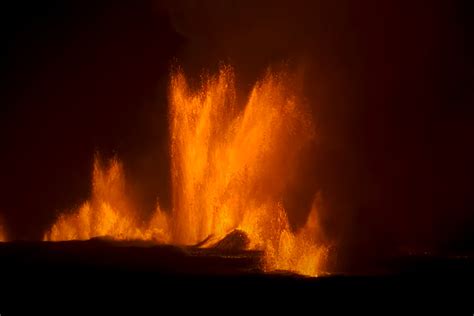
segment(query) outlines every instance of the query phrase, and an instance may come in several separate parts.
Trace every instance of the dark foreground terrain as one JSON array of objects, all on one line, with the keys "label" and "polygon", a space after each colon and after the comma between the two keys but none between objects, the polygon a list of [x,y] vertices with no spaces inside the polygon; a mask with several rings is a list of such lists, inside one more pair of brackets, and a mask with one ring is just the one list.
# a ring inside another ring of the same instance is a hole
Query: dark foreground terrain
[{"label": "dark foreground terrain", "polygon": [[425,312],[440,307],[447,308],[451,312],[461,310],[469,316],[474,312],[474,258],[470,256],[437,257],[433,256],[408,256],[396,258],[384,264],[384,273],[358,275],[341,272],[310,278],[284,272],[264,273],[259,267],[262,253],[255,251],[243,251],[215,249],[201,249],[190,247],[158,246],[143,242],[117,242],[105,240],[92,240],[88,241],[52,242],[22,242],[0,243],[0,314],[4,316],[33,308],[44,311],[65,310],[57,302],[74,308],[65,315],[79,308],[89,309],[97,303],[102,307],[120,309],[124,305],[140,307],[160,308],[166,306],[181,310],[216,308],[215,304],[227,304],[227,311],[256,303],[263,305],[265,310],[278,310],[284,306],[301,309],[311,308],[352,309],[360,307],[383,308],[378,311],[384,313],[414,305]]}]

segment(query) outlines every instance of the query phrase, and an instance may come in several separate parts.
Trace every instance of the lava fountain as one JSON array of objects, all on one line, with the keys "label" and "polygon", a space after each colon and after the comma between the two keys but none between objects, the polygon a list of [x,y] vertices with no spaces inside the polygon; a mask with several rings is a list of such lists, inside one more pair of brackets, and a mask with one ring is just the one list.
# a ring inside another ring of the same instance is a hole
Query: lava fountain
[{"label": "lava fountain", "polygon": [[211,246],[235,230],[243,231],[249,238],[248,249],[264,250],[264,267],[266,271],[287,270],[307,275],[317,275],[321,269],[328,249],[318,241],[318,198],[314,203],[305,224],[294,232],[290,226],[283,202],[284,195],[296,181],[295,168],[299,163],[304,150],[315,138],[314,124],[294,89],[291,76],[285,72],[269,72],[253,86],[245,105],[238,105],[233,68],[223,65],[216,76],[206,76],[198,89],[191,89],[183,72],[179,70],[172,73],[169,90],[169,114],[172,198],[172,210],[164,213],[158,206],[151,220],[143,221],[127,196],[126,182],[120,162],[115,158],[105,167],[96,159],[94,164],[92,198],[70,214],[61,215],[44,237],[45,240],[87,239],[97,236],[107,235],[117,239],[143,239],[180,245],[200,244],[204,247]]},{"label": "lava fountain", "polygon": [[92,178],[92,189],[91,198],[76,209],[60,216],[50,229],[44,236],[44,240],[58,241],[63,240],[85,240],[100,236],[108,236],[118,240],[140,239],[147,240],[154,240],[160,242],[169,242],[169,233],[167,215],[160,210],[159,205],[150,221],[143,221],[138,212],[129,198],[122,164],[118,159],[114,158],[109,161],[108,165],[104,165],[99,157],[95,157]]}]

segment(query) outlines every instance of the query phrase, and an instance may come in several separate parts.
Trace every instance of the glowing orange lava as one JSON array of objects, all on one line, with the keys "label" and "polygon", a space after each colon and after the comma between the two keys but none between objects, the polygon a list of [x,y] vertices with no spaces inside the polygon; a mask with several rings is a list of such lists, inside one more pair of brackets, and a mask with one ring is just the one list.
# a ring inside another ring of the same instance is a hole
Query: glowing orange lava
[{"label": "glowing orange lava", "polygon": [[[222,67],[218,76],[207,78],[198,91],[191,91],[182,72],[173,74],[170,90],[170,112],[173,212],[173,240],[180,243],[195,243],[211,235],[221,238],[236,228],[246,232],[251,241],[251,247],[266,250],[266,269],[278,269],[295,270],[301,273],[313,275],[317,273],[324,251],[314,243],[316,236],[316,226],[310,223],[295,234],[290,229],[286,213],[282,205],[282,197],[294,178],[294,168],[297,164],[302,150],[314,138],[314,126],[293,92],[289,76],[284,73],[269,73],[255,85],[245,106],[241,109],[236,102],[236,96],[233,70],[229,67]],[[312,209],[311,221],[316,215],[316,209]]]},{"label": "glowing orange lava", "polygon": [[91,199],[85,202],[75,210],[67,214],[61,214],[56,222],[44,236],[44,240],[58,241],[63,240],[85,240],[100,236],[107,236],[116,239],[134,239],[155,240],[161,242],[169,242],[168,224],[166,216],[158,206],[152,220],[148,222],[143,221],[127,196],[126,184],[122,164],[116,159],[112,159],[107,167],[101,165],[100,161],[96,156],[94,163],[92,182],[92,194]]},{"label": "glowing orange lava", "polygon": [[158,207],[151,221],[141,221],[136,217],[137,211],[128,199],[121,164],[114,159],[108,168],[103,168],[96,159],[94,166],[92,198],[69,215],[62,215],[45,236],[45,240],[87,239],[96,236],[107,235],[119,239],[149,239],[176,244],[195,244],[209,237],[213,240],[220,240],[235,229],[245,232],[250,240],[249,249],[259,249],[264,251],[264,267],[265,271],[288,270],[307,275],[318,275],[326,254],[326,247],[318,243],[317,203],[314,203],[305,225],[295,232],[291,228],[282,202],[284,194],[295,181],[294,167],[298,165],[302,150],[315,138],[314,125],[295,94],[289,74],[268,72],[263,79],[255,84],[244,107],[237,103],[233,70],[229,67],[222,67],[217,75],[206,78],[199,89],[194,91],[189,86],[183,73],[179,71],[172,74],[170,86],[170,114],[172,194],[172,209],[169,216]]}]

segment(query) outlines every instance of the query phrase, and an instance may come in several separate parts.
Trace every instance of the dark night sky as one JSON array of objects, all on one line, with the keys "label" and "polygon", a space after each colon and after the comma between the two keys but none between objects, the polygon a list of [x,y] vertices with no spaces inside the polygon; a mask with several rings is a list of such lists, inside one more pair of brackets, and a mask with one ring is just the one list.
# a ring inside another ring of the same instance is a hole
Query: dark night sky
[{"label": "dark night sky", "polygon": [[166,87],[171,63],[176,60],[193,76],[204,68],[216,69],[219,61],[231,62],[236,68],[239,84],[244,91],[271,65],[284,61],[305,69],[304,92],[310,103],[319,129],[319,142],[301,170],[301,185],[286,200],[295,226],[305,218],[305,205],[315,190],[323,192],[327,206],[321,216],[327,235],[349,254],[355,252],[376,253],[397,247],[474,248],[474,163],[474,61],[472,5],[467,1],[188,1],[142,1],[133,4],[128,1],[45,1],[35,4],[16,2],[2,7],[3,57],[3,77],[0,124],[1,156],[0,210],[12,238],[38,239],[60,210],[67,209],[87,198],[90,188],[90,169],[94,152],[98,150],[105,156],[116,154],[124,161],[127,173],[136,188],[136,199],[145,211],[151,210],[157,197],[165,206],[169,204],[166,107]]}]

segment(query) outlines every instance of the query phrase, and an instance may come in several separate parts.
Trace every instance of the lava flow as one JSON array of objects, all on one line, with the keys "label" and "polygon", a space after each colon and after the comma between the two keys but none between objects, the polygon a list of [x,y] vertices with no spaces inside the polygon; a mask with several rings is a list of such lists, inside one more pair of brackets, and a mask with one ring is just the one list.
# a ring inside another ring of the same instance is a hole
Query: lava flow
[{"label": "lava flow", "polygon": [[238,104],[236,95],[233,68],[222,66],[217,76],[208,76],[197,90],[191,89],[182,71],[174,72],[171,78],[169,96],[170,153],[171,157],[172,209],[167,213],[158,206],[151,220],[143,220],[129,199],[121,163],[114,158],[106,168],[96,159],[94,163],[92,197],[76,210],[61,216],[44,237],[45,240],[60,240],[83,239],[106,235],[118,239],[142,239],[179,245],[202,244],[203,248],[212,246],[237,229],[245,233],[250,240],[246,248],[264,250],[264,267],[266,271],[285,270],[313,276],[320,272],[328,249],[318,241],[318,203],[316,198],[305,224],[296,231],[291,229],[283,202],[283,196],[295,181],[295,170],[304,149],[315,137],[314,126],[292,87],[290,76],[284,72],[277,73],[268,71],[264,78],[255,84],[244,107]]}]

